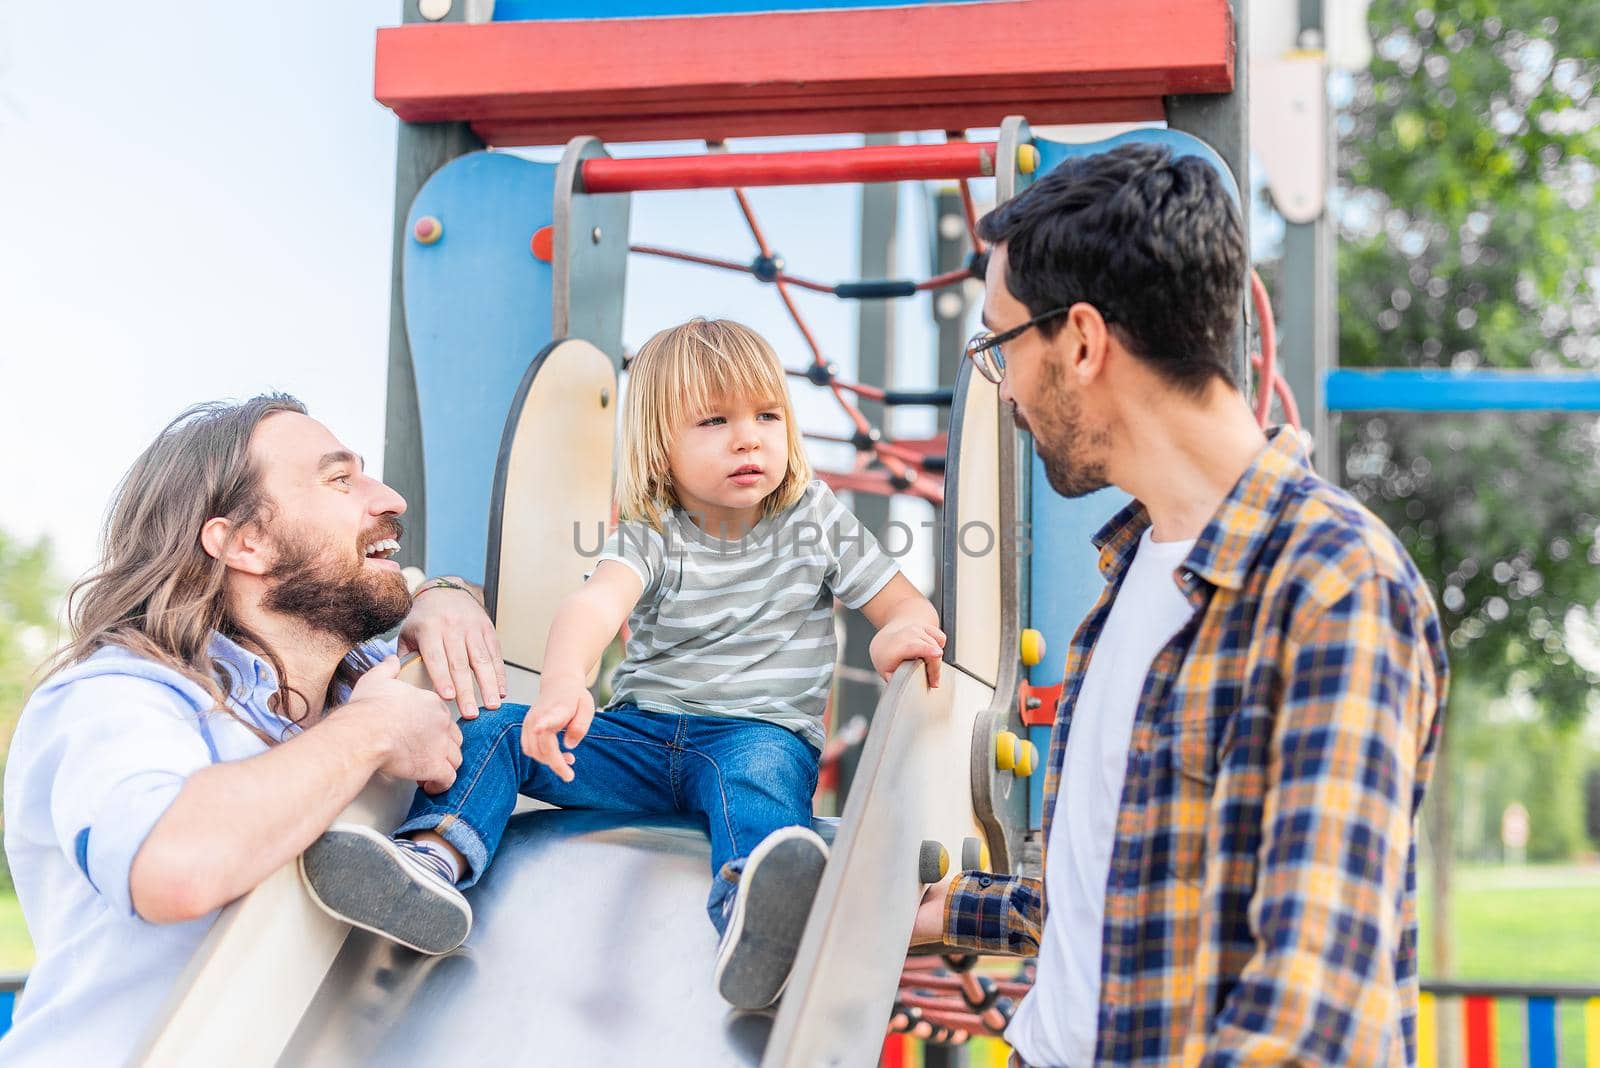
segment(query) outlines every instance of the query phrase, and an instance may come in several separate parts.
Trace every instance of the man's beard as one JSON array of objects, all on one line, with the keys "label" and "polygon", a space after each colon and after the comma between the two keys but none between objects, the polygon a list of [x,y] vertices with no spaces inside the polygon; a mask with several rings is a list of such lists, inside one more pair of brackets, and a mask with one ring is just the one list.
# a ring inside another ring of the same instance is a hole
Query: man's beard
[{"label": "man's beard", "polygon": [[1089,454],[1094,450],[1102,454],[1109,443],[1109,436],[1103,431],[1088,431],[1084,425],[1081,399],[1061,389],[1052,380],[1047,386],[1039,410],[1047,424],[1047,433],[1042,436],[1014,406],[1014,419],[1020,428],[1033,434],[1035,449],[1043,464],[1049,484],[1056,493],[1066,498],[1080,498],[1109,485],[1103,459],[1092,459]]},{"label": "man's beard", "polygon": [[336,637],[352,647],[383,634],[403,621],[411,606],[411,598],[403,576],[397,571],[365,570],[363,547],[383,538],[400,538],[403,529],[397,520],[390,520],[364,535],[360,545],[350,548],[354,558],[341,560],[336,549],[294,530],[279,534],[280,557],[269,576],[273,583],[263,599],[264,608],[302,621],[309,629]]}]

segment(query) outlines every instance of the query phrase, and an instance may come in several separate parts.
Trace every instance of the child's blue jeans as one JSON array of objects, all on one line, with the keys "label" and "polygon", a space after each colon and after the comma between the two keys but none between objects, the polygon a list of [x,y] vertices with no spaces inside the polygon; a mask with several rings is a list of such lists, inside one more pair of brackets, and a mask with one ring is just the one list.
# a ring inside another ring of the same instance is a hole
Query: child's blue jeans
[{"label": "child's blue jeans", "polygon": [[470,870],[463,886],[476,882],[491,861],[520,794],[561,807],[656,814],[687,814],[703,819],[711,842],[713,881],[706,909],[719,932],[725,927],[724,909],[750,851],[773,830],[788,826],[810,826],[820,754],[788,728],[756,720],[647,712],[630,706],[599,712],[575,753],[574,781],[564,783],[550,769],[526,756],[521,749],[521,728],[528,706],[508,704],[461,722],[463,760],[451,789],[434,797],[419,790],[407,818],[395,834],[433,830],[462,853]]}]

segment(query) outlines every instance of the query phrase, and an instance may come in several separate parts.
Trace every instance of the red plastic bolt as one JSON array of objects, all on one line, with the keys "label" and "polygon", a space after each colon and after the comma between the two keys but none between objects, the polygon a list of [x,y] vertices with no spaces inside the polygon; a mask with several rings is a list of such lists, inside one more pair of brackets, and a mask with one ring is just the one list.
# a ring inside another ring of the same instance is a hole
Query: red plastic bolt
[{"label": "red plastic bolt", "polygon": [[435,217],[430,215],[419,218],[414,225],[413,232],[414,239],[419,243],[425,245],[431,245],[439,241],[443,233],[442,223]]},{"label": "red plastic bolt", "polygon": [[554,233],[553,226],[547,225],[536,231],[531,238],[530,245],[531,251],[534,257],[544,262],[553,262],[553,243]]}]

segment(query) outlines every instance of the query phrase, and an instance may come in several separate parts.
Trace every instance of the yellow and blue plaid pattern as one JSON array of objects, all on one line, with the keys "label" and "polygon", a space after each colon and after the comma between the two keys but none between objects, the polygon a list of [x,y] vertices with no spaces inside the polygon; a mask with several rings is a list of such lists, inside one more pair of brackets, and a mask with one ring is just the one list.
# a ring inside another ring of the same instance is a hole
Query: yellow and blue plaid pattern
[{"label": "yellow and blue plaid pattern", "polygon": [[[1279,430],[1241,478],[1173,577],[1197,612],[1155,659],[1140,697],[1118,817],[1104,916],[1097,1062],[1121,1064],[1412,1064],[1416,1054],[1417,985],[1414,827],[1440,736],[1447,668],[1437,610],[1422,578],[1392,533],[1352,497],[1313,475],[1296,434]],[[953,881],[945,917],[948,942],[985,953],[1035,954],[1046,909],[1039,880],[970,871]],[[1100,632],[1149,518],[1135,501],[1095,538],[1108,587],[1072,639],[1045,791],[1045,842],[1054,806],[1075,701]]]}]

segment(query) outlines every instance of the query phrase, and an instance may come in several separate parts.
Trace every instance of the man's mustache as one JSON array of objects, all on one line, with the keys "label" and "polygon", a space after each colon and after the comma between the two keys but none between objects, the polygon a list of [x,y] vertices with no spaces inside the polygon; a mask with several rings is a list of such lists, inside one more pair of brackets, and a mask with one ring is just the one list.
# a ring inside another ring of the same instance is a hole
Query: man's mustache
[{"label": "man's mustache", "polygon": [[368,531],[363,534],[361,544],[363,546],[370,545],[379,540],[390,539],[402,542],[404,535],[404,525],[398,517],[390,517],[381,521]]}]

